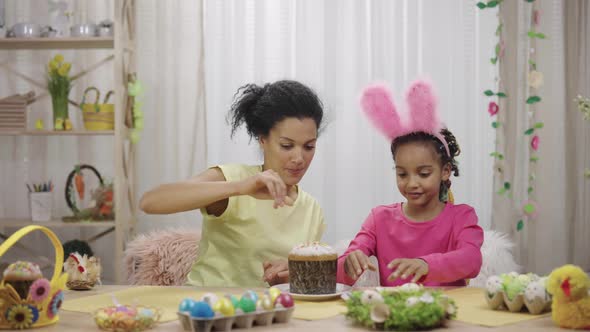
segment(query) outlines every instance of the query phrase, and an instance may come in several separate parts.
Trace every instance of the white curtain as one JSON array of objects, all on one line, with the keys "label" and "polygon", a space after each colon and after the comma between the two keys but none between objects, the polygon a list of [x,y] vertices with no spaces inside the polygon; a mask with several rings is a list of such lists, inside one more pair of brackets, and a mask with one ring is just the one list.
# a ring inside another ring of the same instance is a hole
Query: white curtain
[{"label": "white curtain", "polygon": [[316,156],[301,186],[318,199],[323,208],[328,226],[324,238],[329,244],[353,237],[372,207],[403,200],[397,190],[388,142],[374,131],[360,114],[358,100],[362,87],[376,80],[388,82],[396,94],[395,98],[400,106],[407,85],[418,76],[429,76],[435,84],[439,97],[442,117],[461,145],[462,153],[459,158],[461,175],[452,181],[457,203],[466,203],[476,207],[482,227],[489,227],[491,217],[492,161],[488,154],[493,151],[494,135],[482,91],[492,86],[495,72],[488,62],[493,53],[497,10],[479,11],[473,1],[358,1],[354,0],[299,1],[277,0],[255,1],[214,1],[205,1],[205,36],[207,103],[207,131],[208,161],[210,165],[229,162],[261,163],[261,156],[256,142],[249,142],[244,130],[230,140],[230,128],[224,120],[237,87],[250,82],[262,83],[282,79],[296,79],[314,88],[324,102],[327,112],[326,126],[320,135]]},{"label": "white curtain", "polygon": [[[590,211],[588,207],[590,183],[583,175],[584,167],[590,160],[587,146],[590,142],[590,127],[576,108],[574,97],[579,94],[588,96],[590,89],[588,81],[590,64],[588,19],[590,11],[587,0],[577,1],[542,0],[535,3],[536,8],[526,2],[503,2],[501,12],[505,24],[506,48],[505,64],[501,72],[501,79],[509,94],[504,106],[505,110],[501,121],[507,125],[502,140],[506,142],[506,171],[515,191],[513,196],[494,196],[493,203],[494,210],[493,227],[512,234],[517,244],[517,258],[527,271],[546,274],[556,267],[566,263],[580,264],[585,270],[590,269],[589,251],[590,221]],[[525,102],[528,95],[527,74],[530,70],[528,63],[532,47],[536,56],[537,70],[544,74],[544,85],[535,92],[542,97],[542,102],[535,108],[536,120],[544,122],[544,128],[538,131],[540,142],[538,153],[539,161],[530,169],[528,148],[530,139],[522,134],[532,125]],[[530,175],[534,175],[532,198],[538,203],[538,217],[526,222],[521,232],[516,231],[516,222],[521,218],[523,201],[528,198],[527,189]],[[549,38],[532,43],[527,34],[531,27],[531,19],[535,8],[542,14],[536,31],[545,33]]]},{"label": "white curtain", "polygon": [[[205,96],[202,37],[203,33],[203,1],[174,1],[142,0],[137,2],[138,34],[138,68],[139,78],[145,87],[145,94],[143,98],[145,113],[145,127],[139,144],[137,169],[138,173],[138,200],[145,191],[163,183],[184,180],[206,168],[206,130],[204,103],[209,96]],[[143,232],[153,229],[177,226],[186,226],[199,227],[200,214],[196,212],[183,213],[174,215],[147,215],[139,212],[138,232]]]}]

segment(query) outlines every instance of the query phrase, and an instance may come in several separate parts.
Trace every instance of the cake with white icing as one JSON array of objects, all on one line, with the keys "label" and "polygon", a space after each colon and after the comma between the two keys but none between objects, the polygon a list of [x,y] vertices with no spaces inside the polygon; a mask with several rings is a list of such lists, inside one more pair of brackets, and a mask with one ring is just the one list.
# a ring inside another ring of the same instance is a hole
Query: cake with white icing
[{"label": "cake with white icing", "polygon": [[318,242],[302,244],[293,248],[289,254],[288,258],[289,270],[290,292],[302,294],[332,294],[336,292],[337,260],[338,256],[335,250],[329,246]]}]

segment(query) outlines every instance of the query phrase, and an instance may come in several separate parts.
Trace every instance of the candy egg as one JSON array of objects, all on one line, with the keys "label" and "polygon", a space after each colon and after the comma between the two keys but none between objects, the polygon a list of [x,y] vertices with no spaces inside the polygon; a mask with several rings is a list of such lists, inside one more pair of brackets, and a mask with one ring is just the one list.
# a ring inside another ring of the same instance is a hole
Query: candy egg
[{"label": "candy egg", "polygon": [[207,302],[199,301],[194,303],[194,305],[191,309],[190,313],[192,317],[201,318],[209,318],[214,317],[214,313],[211,307]]},{"label": "candy egg", "polygon": [[227,294],[226,293],[225,298],[226,298],[230,300],[233,306],[237,309],[239,306],[239,302],[238,298],[235,295]]},{"label": "candy egg", "polygon": [[225,298],[220,298],[213,306],[213,310],[220,313],[225,316],[233,316],[235,313],[235,308],[230,299],[223,297]]},{"label": "candy egg", "polygon": [[144,308],[138,313],[142,316],[147,317],[153,317],[154,315],[154,314],[153,310]]},{"label": "candy egg", "polygon": [[217,295],[213,293],[206,293],[201,297],[201,301],[207,302],[210,306],[214,306],[215,304],[218,300],[219,299]]},{"label": "candy egg", "polygon": [[249,297],[255,302],[257,302],[258,298],[258,297],[257,293],[251,290],[249,290],[243,294],[242,297]]},{"label": "candy egg", "polygon": [[281,294],[281,290],[275,287],[270,287],[267,292],[270,297],[271,301],[274,303],[277,297]]},{"label": "candy egg", "polygon": [[190,312],[196,301],[190,298],[186,298],[181,301],[181,302],[178,309],[180,313],[181,312]]},{"label": "candy egg", "polygon": [[290,295],[286,293],[282,293],[276,298],[275,303],[275,307],[277,307],[281,306],[285,308],[289,308],[293,306],[294,304],[294,302],[291,296],[292,295]]},{"label": "candy egg", "polygon": [[256,306],[258,310],[272,310],[274,307],[273,303],[269,295],[264,295],[257,301],[257,305]]},{"label": "candy egg", "polygon": [[238,307],[245,313],[247,313],[252,312],[256,310],[256,302],[252,300],[249,296],[244,296],[240,299]]}]

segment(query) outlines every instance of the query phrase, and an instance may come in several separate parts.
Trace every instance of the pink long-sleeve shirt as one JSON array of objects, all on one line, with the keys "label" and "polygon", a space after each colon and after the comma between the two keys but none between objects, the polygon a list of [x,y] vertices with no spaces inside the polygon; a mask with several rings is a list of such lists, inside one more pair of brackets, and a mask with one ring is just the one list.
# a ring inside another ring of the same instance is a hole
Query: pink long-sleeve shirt
[{"label": "pink long-sleeve shirt", "polygon": [[477,277],[482,263],[482,257],[480,249],[483,242],[483,230],[477,223],[478,218],[473,208],[465,204],[455,205],[448,203],[440,214],[433,220],[422,222],[414,222],[407,219],[404,214],[400,202],[395,204],[379,206],[373,209],[363,224],[360,230],[343,255],[339,257],[337,277],[339,283],[351,285],[356,281],[346,275],[344,268],[345,259],[349,253],[357,249],[363,252],[368,256],[377,256],[381,286],[395,286],[410,282],[413,276],[409,276],[407,279],[390,281],[387,278],[393,271],[386,266],[395,258],[420,258],[428,263],[429,273],[418,282],[428,286],[465,286],[465,279]]}]

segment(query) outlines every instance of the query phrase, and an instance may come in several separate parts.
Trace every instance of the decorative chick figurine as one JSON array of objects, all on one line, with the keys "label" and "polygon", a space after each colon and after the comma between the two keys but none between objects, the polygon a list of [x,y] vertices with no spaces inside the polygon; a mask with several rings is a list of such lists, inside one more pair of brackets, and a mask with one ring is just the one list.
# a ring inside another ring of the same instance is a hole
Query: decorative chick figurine
[{"label": "decorative chick figurine", "polygon": [[73,127],[71,122],[69,118],[66,118],[64,121],[64,129],[67,131],[71,131]]},{"label": "decorative chick figurine", "polygon": [[552,271],[548,278],[547,285],[547,291],[553,296],[552,311],[552,318],[554,322],[562,328],[585,329],[590,328],[590,296],[589,292],[590,286],[590,279],[586,273],[580,268],[576,266],[567,264]]},{"label": "decorative chick figurine", "polygon": [[91,289],[97,282],[100,283],[101,266],[100,261],[97,257],[87,257],[86,253],[83,256],[76,252],[75,253],[71,253],[64,263],[64,271],[68,273],[68,279],[67,284],[68,288],[80,290],[85,289]]},{"label": "decorative chick figurine", "polygon": [[35,128],[38,130],[43,130],[44,128],[44,124],[42,119],[37,119],[39,120],[36,120],[35,124]]},{"label": "decorative chick figurine", "polygon": [[63,130],[64,128],[64,120],[61,118],[56,118],[55,121],[54,126],[54,130]]}]

